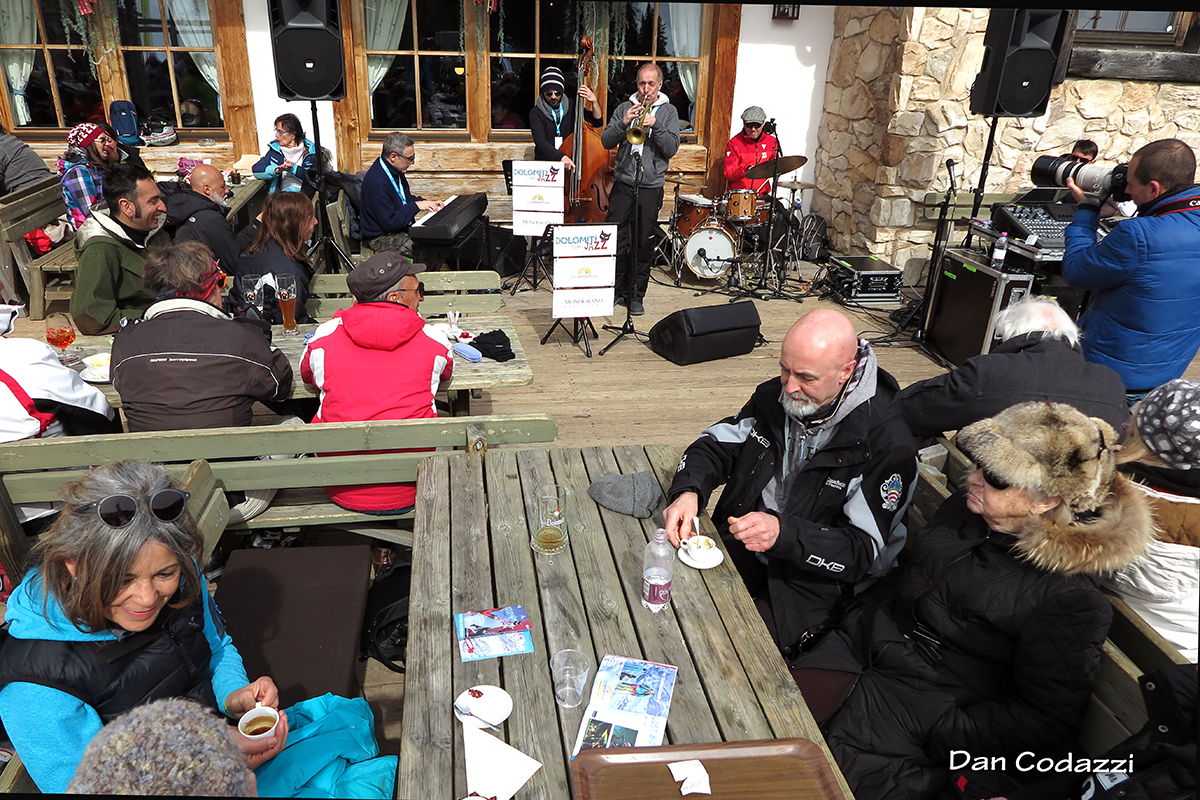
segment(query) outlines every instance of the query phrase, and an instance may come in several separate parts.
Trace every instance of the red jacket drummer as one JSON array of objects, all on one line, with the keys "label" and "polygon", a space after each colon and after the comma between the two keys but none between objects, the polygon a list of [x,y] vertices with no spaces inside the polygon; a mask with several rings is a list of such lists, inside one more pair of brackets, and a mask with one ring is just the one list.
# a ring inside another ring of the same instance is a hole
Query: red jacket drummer
[{"label": "red jacket drummer", "polygon": [[744,125],[743,130],[730,139],[725,154],[724,173],[729,191],[752,189],[765,197],[770,191],[770,179],[747,180],[744,176],[749,168],[758,164],[769,161],[779,155],[776,137],[771,134],[764,134],[763,127],[767,118],[763,108],[756,106],[750,106],[741,115]]}]

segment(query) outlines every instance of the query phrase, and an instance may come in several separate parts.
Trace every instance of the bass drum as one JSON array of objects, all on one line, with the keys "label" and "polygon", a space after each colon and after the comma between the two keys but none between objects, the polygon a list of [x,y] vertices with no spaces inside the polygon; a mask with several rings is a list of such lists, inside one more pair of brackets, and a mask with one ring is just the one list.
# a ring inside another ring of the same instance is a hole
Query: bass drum
[{"label": "bass drum", "polygon": [[698,195],[680,194],[676,206],[675,218],[676,230],[680,236],[687,237],[696,229],[707,222],[716,209],[713,201]]},{"label": "bass drum", "polygon": [[714,222],[696,229],[687,239],[684,250],[686,265],[701,279],[717,279],[728,271],[736,257],[735,232],[728,226]]}]

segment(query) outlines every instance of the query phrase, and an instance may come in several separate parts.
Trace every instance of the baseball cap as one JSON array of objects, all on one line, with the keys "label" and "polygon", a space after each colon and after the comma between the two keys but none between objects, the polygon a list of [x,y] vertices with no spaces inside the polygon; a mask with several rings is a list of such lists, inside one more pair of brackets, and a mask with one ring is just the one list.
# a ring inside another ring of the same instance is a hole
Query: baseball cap
[{"label": "baseball cap", "polygon": [[383,251],[372,256],[352,271],[347,277],[347,285],[357,302],[371,302],[378,299],[381,294],[399,282],[402,277],[426,271],[426,265],[422,263],[412,263],[399,253],[392,251]]}]

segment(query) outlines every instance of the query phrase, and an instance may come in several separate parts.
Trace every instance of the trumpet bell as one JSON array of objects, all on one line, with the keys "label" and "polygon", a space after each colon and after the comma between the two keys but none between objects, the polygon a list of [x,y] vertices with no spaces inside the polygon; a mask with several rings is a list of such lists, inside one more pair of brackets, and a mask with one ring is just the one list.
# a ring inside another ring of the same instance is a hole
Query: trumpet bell
[{"label": "trumpet bell", "polygon": [[646,139],[646,133],[645,128],[641,127],[627,129],[626,138],[629,143],[633,145],[639,145],[644,143]]}]

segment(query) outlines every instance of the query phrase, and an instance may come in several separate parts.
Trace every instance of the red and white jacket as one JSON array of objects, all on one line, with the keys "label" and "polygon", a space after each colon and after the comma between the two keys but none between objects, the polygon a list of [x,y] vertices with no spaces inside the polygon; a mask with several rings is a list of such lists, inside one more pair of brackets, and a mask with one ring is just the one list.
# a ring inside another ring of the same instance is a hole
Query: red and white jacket
[{"label": "red and white jacket", "polygon": [[[355,421],[417,419],[437,417],[434,399],[440,382],[451,379],[453,367],[452,349],[445,338],[427,325],[415,311],[402,305],[385,301],[353,305],[319,327],[306,348],[301,361],[301,378],[320,392],[320,407],[313,423]],[[388,511],[413,506],[416,495],[414,482],[360,486],[327,486],[332,501],[348,509],[364,511]]]},{"label": "red and white jacket", "polygon": [[777,144],[775,135],[763,133],[756,141],[747,136],[743,130],[730,139],[725,153],[724,172],[727,183],[727,190],[732,191],[751,189],[764,196],[770,190],[770,179],[747,180],[744,176],[748,168],[770,160],[777,156]]}]

